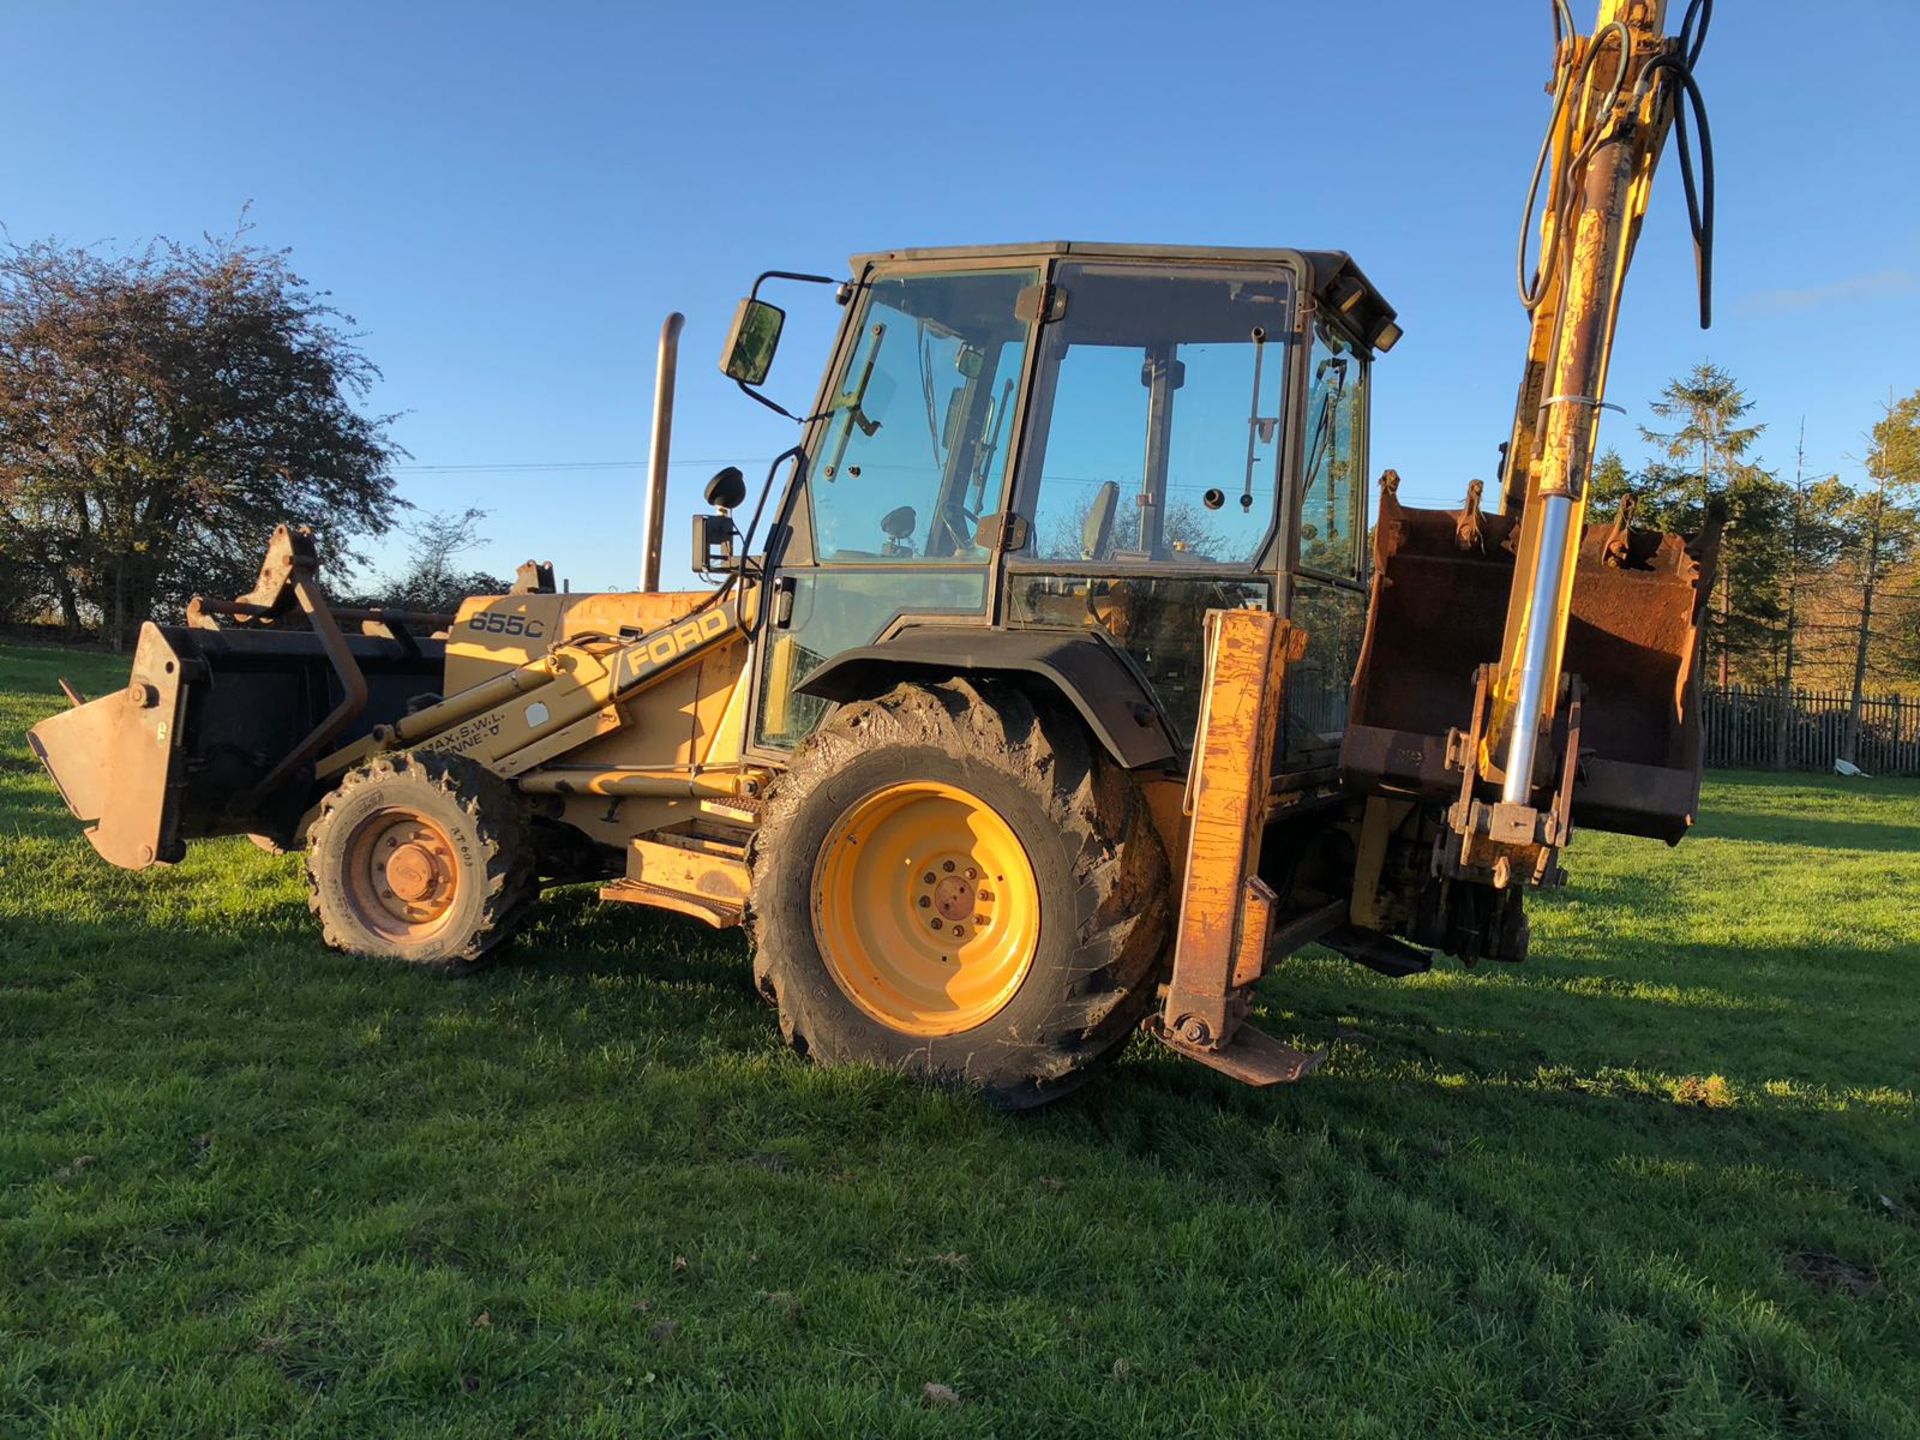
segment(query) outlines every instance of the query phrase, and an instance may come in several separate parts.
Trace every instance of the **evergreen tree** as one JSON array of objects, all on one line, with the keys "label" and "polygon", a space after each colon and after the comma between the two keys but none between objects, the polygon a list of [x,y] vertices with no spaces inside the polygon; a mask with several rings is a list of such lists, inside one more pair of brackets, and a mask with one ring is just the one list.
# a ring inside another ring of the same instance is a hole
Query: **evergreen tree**
[{"label": "evergreen tree", "polygon": [[1712,603],[1710,637],[1718,683],[1725,686],[1737,678],[1769,684],[1775,679],[1774,652],[1782,615],[1782,578],[1786,563],[1791,503],[1790,490],[1749,456],[1765,425],[1744,422],[1754,406],[1728,371],[1703,360],[1684,377],[1671,380],[1650,408],[1670,429],[1641,428],[1642,438],[1656,448],[1656,458],[1636,480],[1644,523],[1689,534],[1703,528],[1716,504],[1724,507],[1727,523]]}]

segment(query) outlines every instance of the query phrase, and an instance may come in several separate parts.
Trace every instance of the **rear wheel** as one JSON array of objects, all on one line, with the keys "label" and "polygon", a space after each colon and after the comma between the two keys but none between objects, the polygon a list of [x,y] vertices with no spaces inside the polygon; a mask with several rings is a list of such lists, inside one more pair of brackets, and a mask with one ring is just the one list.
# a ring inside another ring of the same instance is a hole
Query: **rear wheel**
[{"label": "rear wheel", "polygon": [[1039,706],[1010,683],[958,680],[901,686],[885,697],[846,706],[809,742],[771,795],[754,850],[755,973],[795,1047],[823,1062],[866,1061],[980,1089],[1003,1105],[1033,1106],[1071,1090],[1138,1025],[1152,999],[1167,931],[1167,869],[1159,842],[1131,780],[1091,746],[1077,720]]},{"label": "rear wheel", "polygon": [[307,841],[310,908],[321,921],[324,938],[334,948],[456,970],[470,966],[513,933],[537,891],[526,821],[517,793],[502,780],[469,761],[429,753],[385,756],[349,773],[323,803]]}]

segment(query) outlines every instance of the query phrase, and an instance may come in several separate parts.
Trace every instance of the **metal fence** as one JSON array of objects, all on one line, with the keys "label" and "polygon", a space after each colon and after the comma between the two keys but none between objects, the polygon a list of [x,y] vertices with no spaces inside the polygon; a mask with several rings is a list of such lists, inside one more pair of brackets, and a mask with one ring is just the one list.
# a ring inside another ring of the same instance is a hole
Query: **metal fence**
[{"label": "metal fence", "polygon": [[[1850,699],[1845,691],[1794,691],[1790,697],[1781,691],[1748,690],[1738,687],[1705,690],[1703,720],[1707,766],[1714,767],[1831,771],[1842,754]],[[1863,699],[1860,734],[1853,763],[1872,775],[1920,775],[1920,701],[1887,694]]]}]

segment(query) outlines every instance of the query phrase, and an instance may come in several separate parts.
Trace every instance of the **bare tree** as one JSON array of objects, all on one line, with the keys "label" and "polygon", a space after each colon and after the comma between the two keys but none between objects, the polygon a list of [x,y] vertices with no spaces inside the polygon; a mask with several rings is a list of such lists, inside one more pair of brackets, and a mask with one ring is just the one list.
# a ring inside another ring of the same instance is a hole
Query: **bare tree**
[{"label": "bare tree", "polygon": [[1877,593],[1888,573],[1910,562],[1920,550],[1920,511],[1915,502],[1920,496],[1920,390],[1902,400],[1886,402],[1881,420],[1869,431],[1865,468],[1869,485],[1854,495],[1846,511],[1850,523],[1844,549],[1862,588],[1854,636],[1854,653],[1848,716],[1841,753],[1850,762],[1856,761],[1870,653],[1875,635]]},{"label": "bare tree", "polygon": [[402,572],[381,577],[374,592],[353,598],[355,604],[378,605],[392,609],[451,614],[468,596],[505,594],[511,583],[482,570],[460,570],[455,563],[460,556],[489,542],[478,531],[488,512],[471,507],[463,512],[429,511],[403,528],[410,540],[407,565]]}]

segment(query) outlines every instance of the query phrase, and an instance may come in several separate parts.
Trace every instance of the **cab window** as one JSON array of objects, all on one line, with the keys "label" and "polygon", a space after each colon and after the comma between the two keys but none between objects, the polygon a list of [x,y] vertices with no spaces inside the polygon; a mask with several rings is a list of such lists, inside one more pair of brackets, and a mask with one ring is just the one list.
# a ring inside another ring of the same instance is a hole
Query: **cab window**
[{"label": "cab window", "polygon": [[1142,267],[1061,265],[1057,278],[1066,298],[1064,317],[1046,328],[1035,400],[1034,435],[1023,461],[1023,489],[1032,496],[1032,559],[1072,562],[1134,562],[1246,570],[1258,559],[1274,528],[1285,433],[1283,402],[1292,296],[1289,278],[1273,271],[1195,270],[1171,273]]},{"label": "cab window", "polygon": [[1363,478],[1365,465],[1367,362],[1365,354],[1333,328],[1316,322],[1309,358],[1309,383],[1301,506],[1299,514],[1299,563],[1303,569],[1343,579],[1360,579],[1364,545]]},{"label": "cab window", "polygon": [[808,487],[816,557],[823,563],[983,562],[987,552],[976,543],[980,518],[1002,509],[1011,428],[1027,344],[1028,324],[1015,316],[1019,294],[1039,279],[1036,269],[1007,269],[985,272],[877,279],[868,287],[866,305],[816,444]]}]

